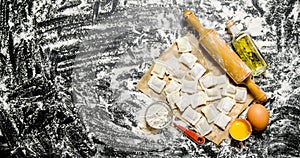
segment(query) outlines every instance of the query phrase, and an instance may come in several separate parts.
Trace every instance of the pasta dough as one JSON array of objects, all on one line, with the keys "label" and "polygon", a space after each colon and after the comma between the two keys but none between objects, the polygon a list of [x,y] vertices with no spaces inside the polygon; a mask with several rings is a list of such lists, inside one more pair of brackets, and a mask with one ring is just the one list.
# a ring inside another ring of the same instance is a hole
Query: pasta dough
[{"label": "pasta dough", "polygon": [[178,107],[181,112],[185,110],[191,103],[190,96],[187,94],[185,93],[184,92],[180,98],[181,99],[177,101],[179,102],[176,102],[177,107]]},{"label": "pasta dough", "polygon": [[161,93],[166,84],[166,81],[162,80],[155,76],[151,76],[148,82],[148,86],[157,93]]},{"label": "pasta dough", "polygon": [[206,94],[202,91],[196,93],[191,96],[191,102],[192,100],[191,105],[193,108],[196,108],[201,105],[205,105],[206,103]]},{"label": "pasta dough", "polygon": [[207,121],[205,117],[202,117],[199,122],[195,125],[196,129],[199,131],[202,136],[204,136],[211,132],[212,131],[212,127],[210,125]]},{"label": "pasta dough", "polygon": [[197,63],[195,63],[195,64],[191,70],[189,72],[190,76],[195,80],[198,80],[206,71],[206,70],[201,64]]},{"label": "pasta dough", "polygon": [[169,94],[175,92],[179,92],[179,91],[181,88],[181,84],[173,80],[171,80],[167,85],[164,91],[165,91],[166,94]]},{"label": "pasta dough", "polygon": [[222,88],[226,86],[229,82],[229,81],[226,75],[224,74],[225,75],[216,76],[211,73],[209,73],[207,74],[201,78],[200,79],[199,81],[201,86],[205,89],[207,89],[215,87]]},{"label": "pasta dough", "polygon": [[223,113],[220,113],[218,117],[214,123],[222,129],[225,130],[225,129],[227,125],[231,120],[231,117],[228,116]]},{"label": "pasta dough", "polygon": [[173,79],[171,80],[176,80],[177,82],[181,82],[181,79],[184,78],[187,73],[187,72],[180,69],[180,63],[178,59],[176,57],[172,56],[169,60],[165,61],[166,62],[161,61],[166,68],[166,73],[170,75],[169,78]]},{"label": "pasta dough", "polygon": [[211,88],[215,86],[217,84],[214,79],[215,76],[211,73],[209,73],[207,74],[202,77],[201,77],[199,81],[201,86],[205,89]]},{"label": "pasta dough", "polygon": [[192,48],[189,41],[186,37],[180,37],[182,38],[178,38],[176,41],[176,42],[178,49],[179,52],[183,52],[184,53],[192,51]]},{"label": "pasta dough", "polygon": [[178,82],[181,82],[183,78],[184,78],[187,73],[188,72],[179,69],[177,70],[173,70],[175,71],[171,74],[170,74],[169,78],[172,78],[170,79],[174,80]]},{"label": "pasta dough", "polygon": [[226,84],[228,85],[224,87],[222,91],[222,96],[227,96],[228,97],[235,98],[236,91],[236,87],[235,86],[231,84]]},{"label": "pasta dough", "polygon": [[201,117],[201,114],[199,113],[195,110],[189,106],[188,106],[184,112],[183,111],[182,117],[187,121],[193,125],[194,125],[198,122]]},{"label": "pasta dough", "polygon": [[224,99],[223,97],[217,106],[218,109],[226,114],[228,114],[236,103],[237,102],[233,99],[229,97],[224,97]]},{"label": "pasta dough", "polygon": [[167,96],[167,100],[170,105],[171,105],[172,109],[175,109],[176,108],[175,104],[178,103],[179,103],[180,99],[180,95],[179,92],[171,92],[173,93],[168,93]]},{"label": "pasta dough", "polygon": [[167,68],[167,73],[170,74],[176,74],[174,73],[175,71],[180,69],[180,65],[179,61],[176,57],[172,56],[171,58],[164,62],[164,63]]},{"label": "pasta dough", "polygon": [[184,79],[182,79],[182,89],[180,89],[184,92],[189,93],[193,93],[197,92],[198,84],[197,86],[197,81],[191,81]]},{"label": "pasta dough", "polygon": [[160,78],[163,78],[166,71],[166,69],[164,65],[159,62],[155,62],[154,66],[151,72],[152,75],[155,75]]},{"label": "pasta dough", "polygon": [[247,98],[247,89],[243,87],[237,87],[236,90],[235,100],[240,103],[245,103]]},{"label": "pasta dough", "polygon": [[196,62],[197,61],[197,57],[190,53],[182,53],[179,59],[180,63],[181,62],[189,68],[191,69]]},{"label": "pasta dough", "polygon": [[222,88],[227,85],[228,81],[229,82],[227,77],[224,73],[224,75],[217,76],[213,76],[215,77],[213,78],[215,83],[217,87]]},{"label": "pasta dough", "polygon": [[211,89],[206,89],[205,91],[207,95],[207,101],[212,101],[217,100],[222,98],[221,91],[221,89],[219,88],[213,88]]},{"label": "pasta dough", "polygon": [[219,114],[218,110],[216,109],[214,105],[208,105],[201,109],[201,110],[204,114],[207,119],[208,122],[210,123],[214,122],[217,118]]}]

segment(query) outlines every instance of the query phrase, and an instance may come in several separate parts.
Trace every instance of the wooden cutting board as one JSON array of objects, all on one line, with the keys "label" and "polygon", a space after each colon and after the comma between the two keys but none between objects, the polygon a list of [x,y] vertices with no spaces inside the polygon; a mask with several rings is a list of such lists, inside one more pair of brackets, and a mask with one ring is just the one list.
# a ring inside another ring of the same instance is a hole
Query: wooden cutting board
[{"label": "wooden cutting board", "polygon": [[[231,121],[224,131],[212,123],[211,125],[213,128],[212,132],[205,136],[209,140],[213,142],[218,145],[222,142],[222,140],[228,137],[230,124],[243,112],[254,99],[248,92],[246,103],[242,104],[237,103],[233,108],[228,115],[233,119]],[[215,75],[221,75],[225,73],[221,68],[207,53],[202,51],[199,47],[198,40],[191,34],[189,33],[185,35],[189,40],[192,47],[192,53],[198,58],[197,62],[201,64],[208,70],[206,73],[211,72]],[[166,97],[164,93],[158,94],[148,87],[147,83],[151,76],[151,72],[154,66],[153,63],[148,70],[142,77],[138,83],[136,87],[138,89],[145,94],[150,97],[156,100],[159,100],[167,102]],[[159,59],[164,61],[168,60],[172,56],[179,58],[180,54],[178,51],[177,45],[175,43],[170,47],[166,51],[162,53]],[[181,112],[175,108],[174,112],[174,116],[178,118],[187,123],[196,130],[198,130],[193,126],[186,122],[181,116]],[[201,113],[201,109],[205,106],[199,106],[196,110]],[[169,78],[165,75],[164,80],[169,82]],[[181,69],[187,69],[184,65]],[[213,104],[213,102],[208,102],[209,103],[206,105]],[[197,89],[201,89],[200,85]],[[235,85],[232,80],[231,83]]]}]

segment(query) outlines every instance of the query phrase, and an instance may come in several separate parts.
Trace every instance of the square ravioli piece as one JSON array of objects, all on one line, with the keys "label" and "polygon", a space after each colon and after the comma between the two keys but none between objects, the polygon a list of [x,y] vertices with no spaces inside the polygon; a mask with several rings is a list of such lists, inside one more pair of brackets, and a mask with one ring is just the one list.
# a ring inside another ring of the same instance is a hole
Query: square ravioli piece
[{"label": "square ravioli piece", "polygon": [[219,116],[214,123],[219,127],[224,130],[225,130],[225,129],[227,125],[231,120],[231,117],[224,114],[225,113],[220,113],[222,114],[219,114]]},{"label": "square ravioli piece", "polygon": [[211,88],[217,85],[216,81],[215,80],[215,76],[211,73],[209,73],[205,75],[199,79],[199,82],[202,87],[202,88],[206,89]]},{"label": "square ravioli piece", "polygon": [[235,98],[236,102],[241,103],[245,103],[247,98],[247,89],[243,87],[236,87],[236,93]]},{"label": "square ravioli piece", "polygon": [[226,75],[225,74],[223,75],[215,76],[214,79],[215,81],[213,82],[215,82],[217,87],[222,88],[226,86],[227,84],[228,82],[229,84],[229,81]]},{"label": "square ravioli piece", "polygon": [[204,136],[211,132],[212,131],[212,127],[210,125],[207,121],[205,117],[202,117],[199,122],[195,125],[196,129],[199,131],[202,136]]},{"label": "square ravioli piece", "polygon": [[166,70],[165,66],[161,63],[160,62],[156,62],[155,61],[154,66],[151,72],[152,75],[155,75],[160,78],[163,78],[166,71]]},{"label": "square ravioli piece", "polygon": [[189,41],[187,37],[180,37],[182,38],[178,38],[176,41],[177,47],[178,47],[178,51],[184,53],[192,51],[192,48]]},{"label": "square ravioli piece", "polygon": [[223,97],[219,103],[218,103],[217,107],[218,109],[226,114],[228,114],[236,103],[237,102],[233,99],[229,97],[224,97],[224,99]]},{"label": "square ravioli piece", "polygon": [[191,96],[186,93],[183,93],[179,100],[177,100],[176,104],[179,109],[181,112],[185,110],[191,103],[191,98],[190,100]]},{"label": "square ravioli piece", "polygon": [[181,90],[184,92],[189,93],[193,93],[197,92],[198,86],[198,85],[197,81],[191,81],[184,79],[182,79],[182,86]]},{"label": "square ravioli piece", "polygon": [[164,62],[162,61],[164,65],[165,65],[167,69],[167,73],[170,74],[174,74],[175,69],[176,70],[179,70],[180,68],[180,64],[179,60],[174,56],[171,56],[168,60]]},{"label": "square ravioli piece", "polygon": [[191,53],[182,53],[179,59],[180,63],[181,62],[189,68],[191,69],[193,67],[197,60],[197,57]]},{"label": "square ravioli piece", "polygon": [[227,96],[228,97],[235,98],[236,91],[236,87],[235,86],[231,84],[227,84],[223,89],[222,92],[222,96]]},{"label": "square ravioli piece", "polygon": [[174,92],[178,92],[181,88],[181,84],[173,80],[172,80],[168,83],[170,84],[167,84],[164,90],[166,94],[169,94]]},{"label": "square ravioli piece", "polygon": [[179,103],[180,99],[180,95],[179,92],[174,92],[172,93],[168,93],[167,96],[167,100],[170,105],[171,105],[172,109],[175,109],[176,108],[175,104],[178,103]]},{"label": "square ravioli piece", "polygon": [[207,95],[207,101],[212,101],[217,100],[222,98],[221,91],[221,89],[219,88],[212,88],[210,89],[206,89],[205,91]]},{"label": "square ravioli piece", "polygon": [[181,83],[183,78],[186,76],[187,73],[188,72],[180,69],[176,69],[178,70],[173,70],[172,73],[168,73],[170,74],[169,77],[171,79],[180,83]]},{"label": "square ravioli piece", "polygon": [[204,114],[207,119],[208,123],[211,123],[215,121],[218,117],[219,113],[217,109],[216,109],[214,105],[208,105],[201,109],[201,110]]},{"label": "square ravioli piece", "polygon": [[148,82],[148,86],[157,93],[161,93],[166,84],[166,81],[162,80],[155,76],[151,76]]},{"label": "square ravioli piece", "polygon": [[197,63],[195,63],[195,64],[189,72],[190,76],[195,80],[198,80],[206,71],[206,70],[201,64]]},{"label": "square ravioli piece", "polygon": [[189,106],[190,107],[185,108],[187,109],[182,113],[182,118],[183,118],[187,121],[193,125],[194,125],[198,122],[201,117],[201,114]]},{"label": "square ravioli piece", "polygon": [[226,75],[225,74],[223,75],[215,76],[214,74],[210,73],[206,74],[205,76],[201,77],[199,81],[201,86],[205,89],[207,89],[215,87],[222,88],[228,84],[229,82],[229,81]]},{"label": "square ravioli piece", "polygon": [[201,105],[205,105],[206,103],[206,94],[202,91],[196,93],[191,96],[191,102],[192,100],[191,105],[193,108],[196,108]]},{"label": "square ravioli piece", "polygon": [[180,62],[179,61],[176,57],[173,56],[171,57],[166,61],[161,61],[166,68],[166,73],[169,74],[169,78],[173,79],[171,80],[177,80],[175,81],[181,82],[181,79],[184,78],[187,73],[187,71],[181,70]]}]

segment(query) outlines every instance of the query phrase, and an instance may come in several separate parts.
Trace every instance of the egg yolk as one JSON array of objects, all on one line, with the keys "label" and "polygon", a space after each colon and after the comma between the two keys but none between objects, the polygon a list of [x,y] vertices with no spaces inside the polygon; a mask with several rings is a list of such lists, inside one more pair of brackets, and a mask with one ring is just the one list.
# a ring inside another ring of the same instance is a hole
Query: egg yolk
[{"label": "egg yolk", "polygon": [[248,124],[244,121],[240,120],[237,120],[233,122],[231,126],[229,131],[232,137],[237,140],[241,140],[245,139],[251,134],[251,130]]}]

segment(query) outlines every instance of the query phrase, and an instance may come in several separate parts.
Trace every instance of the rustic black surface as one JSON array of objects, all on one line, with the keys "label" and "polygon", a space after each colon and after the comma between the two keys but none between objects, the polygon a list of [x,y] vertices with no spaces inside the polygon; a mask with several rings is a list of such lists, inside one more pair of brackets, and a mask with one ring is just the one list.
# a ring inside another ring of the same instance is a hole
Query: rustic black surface
[{"label": "rustic black surface", "polygon": [[[1,40],[0,47],[0,135],[0,157],[155,157],[300,157],[300,88],[299,32],[300,24],[299,1],[293,0],[257,1],[228,0],[220,2],[213,0],[204,1],[198,0],[143,1],[133,0],[60,0],[29,1],[1,0],[0,11]],[[254,132],[248,140],[242,143],[231,141],[228,137],[219,147],[208,141],[204,146],[198,146],[171,127],[161,134],[144,134],[139,131],[138,112],[153,101],[134,88],[136,84],[154,60],[179,37],[190,31],[181,16],[185,9],[193,10],[206,27],[214,28],[229,42],[229,37],[224,30],[226,20],[233,17],[240,23],[240,27],[252,35],[270,66],[266,74],[255,79],[270,98],[266,105],[271,117],[268,128],[261,133]]]}]

